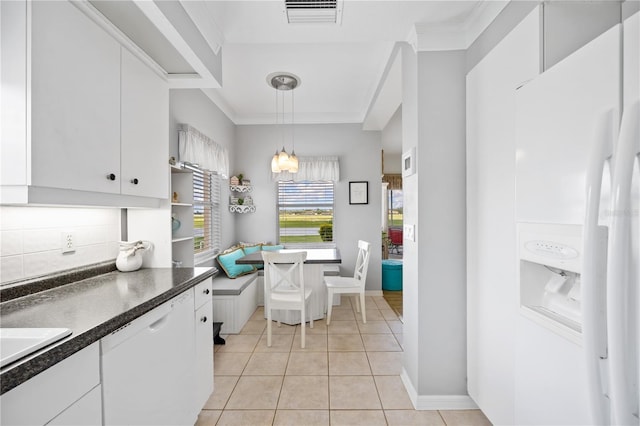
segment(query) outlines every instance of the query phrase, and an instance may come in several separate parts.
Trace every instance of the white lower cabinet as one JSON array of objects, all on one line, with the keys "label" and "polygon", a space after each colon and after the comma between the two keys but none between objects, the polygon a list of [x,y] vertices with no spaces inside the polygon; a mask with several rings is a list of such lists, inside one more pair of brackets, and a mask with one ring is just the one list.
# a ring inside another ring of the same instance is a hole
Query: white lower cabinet
[{"label": "white lower cabinet", "polygon": [[213,316],[211,291],[212,287],[212,281],[210,278],[195,287],[196,297],[195,324],[195,344],[196,348],[195,371],[195,408],[197,414],[200,411],[214,391],[214,364],[213,341]]},{"label": "white lower cabinet", "polygon": [[101,386],[98,385],[68,408],[47,424],[50,426],[77,426],[102,425],[102,403]]},{"label": "white lower cabinet", "polygon": [[52,422],[52,424],[70,424],[101,425],[100,375],[99,344],[96,342],[62,361],[0,396],[0,425],[42,425]]}]

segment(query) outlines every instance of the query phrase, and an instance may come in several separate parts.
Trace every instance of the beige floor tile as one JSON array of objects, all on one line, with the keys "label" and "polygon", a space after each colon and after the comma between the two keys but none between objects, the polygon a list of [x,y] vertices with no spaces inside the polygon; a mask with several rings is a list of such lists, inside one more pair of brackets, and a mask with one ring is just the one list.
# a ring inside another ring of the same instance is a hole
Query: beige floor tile
[{"label": "beige floor tile", "polygon": [[[313,329],[309,327],[309,323],[306,324],[306,334],[308,335],[327,334],[327,327],[325,318],[320,320],[315,320]],[[301,335],[301,327],[296,327],[295,335]]]},{"label": "beige floor tile", "polygon": [[256,352],[290,352],[294,334],[284,334],[280,335],[272,334],[272,346],[270,347],[267,346],[267,337],[266,332],[261,336],[259,341],[254,350]]},{"label": "beige floor tile", "polygon": [[236,409],[242,409],[267,410],[276,408],[282,384],[283,376],[241,376],[227,404],[226,408],[231,410]]},{"label": "beige floor tile", "polygon": [[204,405],[204,409],[210,410],[223,409],[225,406],[240,376],[229,376],[215,375],[214,380],[214,391]]},{"label": "beige floor tile", "polygon": [[328,376],[285,376],[278,404],[278,409],[329,409],[329,399]]},{"label": "beige floor tile", "polygon": [[222,412],[221,410],[202,410],[199,414],[195,426],[215,426]]},{"label": "beige floor tile", "polygon": [[367,352],[368,357],[371,369],[373,375],[400,375],[402,372],[403,352]]},{"label": "beige floor tile", "polygon": [[390,320],[386,322],[388,323],[387,324],[392,331],[393,333],[402,334],[403,332],[403,323],[399,320]]},{"label": "beige floor tile", "polygon": [[287,375],[328,375],[328,360],[326,352],[292,352],[290,356],[286,372]]},{"label": "beige floor tile", "polygon": [[404,348],[403,343],[403,334],[401,333],[394,333],[394,336],[398,342],[401,347]]},{"label": "beige floor tile", "polygon": [[366,351],[402,351],[402,349],[395,338],[393,334],[362,334],[362,338],[364,345]]},{"label": "beige floor tile", "polygon": [[275,426],[329,426],[330,423],[329,418],[329,410],[277,410],[273,424]]},{"label": "beige floor tile", "polygon": [[382,410],[333,410],[330,412],[331,424],[333,426],[370,426],[385,425],[387,424]]},{"label": "beige floor tile", "polygon": [[398,315],[391,309],[380,309],[380,311],[385,320],[398,320]]},{"label": "beige floor tile", "polygon": [[301,348],[301,335],[299,334],[293,337],[293,343],[291,347],[292,352],[327,352],[327,334],[309,335],[305,335],[305,348]]},{"label": "beige floor tile", "polygon": [[439,413],[443,418],[447,426],[491,426],[490,422],[481,410],[440,410]]},{"label": "beige floor tile", "polygon": [[257,334],[261,335],[266,328],[266,320],[256,320],[258,321],[249,320],[245,325],[239,334]]},{"label": "beige floor tile", "polygon": [[331,324],[327,326],[328,334],[358,334],[359,332],[356,320],[335,320],[332,318]]},{"label": "beige floor tile", "polygon": [[[384,320],[384,318],[381,312],[377,308],[373,307],[369,308],[367,305],[366,310],[366,316],[367,322],[370,321],[379,321]],[[361,315],[357,313],[357,319],[358,321],[362,321]]]},{"label": "beige floor tile", "polygon": [[283,376],[286,370],[289,357],[289,353],[267,352],[254,352],[248,362],[244,370],[243,375],[263,376],[274,375]]},{"label": "beige floor tile", "polygon": [[351,320],[354,321],[355,319],[354,311],[351,309],[343,309],[335,310],[336,309],[332,310],[331,321],[331,322],[328,327],[331,327],[335,321]]},{"label": "beige floor tile", "polygon": [[367,357],[366,352],[329,352],[329,375],[370,375],[372,374]]},{"label": "beige floor tile", "polygon": [[350,334],[346,335],[328,335],[328,351],[364,351],[364,347],[361,336],[358,334]]},{"label": "beige floor tile", "polygon": [[341,310],[345,309],[352,310],[351,300],[350,302],[351,297],[345,296],[341,296],[341,304],[339,305],[334,305],[332,306],[332,310]]},{"label": "beige floor tile", "polygon": [[263,426],[272,425],[275,410],[225,410],[218,421],[217,426]]},{"label": "beige floor tile", "polygon": [[385,410],[385,413],[389,426],[446,426],[442,418],[437,411],[398,410]]},{"label": "beige floor tile", "polygon": [[382,403],[383,409],[414,409],[413,405],[405,388],[400,376],[374,376],[374,378],[378,391],[379,396]]},{"label": "beige floor tile", "polygon": [[260,320],[265,321],[264,307],[263,306],[259,306],[250,318],[250,321],[255,321]]},{"label": "beige floor tile", "polygon": [[360,333],[365,334],[391,334],[392,332],[388,325],[386,321],[382,320],[383,321],[377,321],[369,320],[365,323],[358,321],[357,323]]},{"label": "beige floor tile", "polygon": [[[272,321],[272,335],[274,335],[279,334],[277,335],[286,334],[294,334],[297,327],[297,325],[291,325],[282,323],[278,326],[276,321]],[[264,333],[266,334],[266,327]]]},{"label": "beige floor tile", "polygon": [[392,310],[392,309],[388,302],[382,297],[378,298],[374,298],[374,302],[378,309],[383,310]]},{"label": "beige floor tile", "polygon": [[221,375],[233,376],[237,376],[241,375],[252,353],[243,353],[221,352],[219,351],[214,353],[214,377]]},{"label": "beige floor tile", "polygon": [[230,352],[253,352],[256,345],[260,338],[260,335],[249,335],[247,334],[243,335],[237,334],[239,335],[229,335],[226,339],[226,344],[221,346],[217,353]]},{"label": "beige floor tile", "polygon": [[372,376],[329,376],[330,404],[331,410],[342,409],[353,409],[357,410],[378,409],[382,408],[375,384]]}]

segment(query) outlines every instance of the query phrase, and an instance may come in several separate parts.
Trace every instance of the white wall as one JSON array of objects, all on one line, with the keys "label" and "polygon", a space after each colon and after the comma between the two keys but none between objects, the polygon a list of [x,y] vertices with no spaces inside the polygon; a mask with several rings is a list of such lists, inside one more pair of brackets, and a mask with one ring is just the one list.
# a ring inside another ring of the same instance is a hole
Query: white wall
[{"label": "white wall", "polygon": [[382,131],[381,136],[384,161],[384,173],[395,174],[401,174],[402,172],[401,162],[402,152],[402,105],[396,111]]},{"label": "white wall", "polygon": [[[381,198],[381,189],[380,131],[361,131],[361,124],[320,124],[316,125],[295,125],[295,151],[298,156],[338,156],[340,160],[340,180],[335,187],[335,197],[334,240],[341,252],[342,258],[341,273],[353,274],[357,252],[357,240],[361,239],[371,242],[373,247],[366,288],[370,290],[381,290],[381,248],[381,228],[380,218]],[[277,238],[276,183],[271,181],[270,162],[275,150],[282,147],[279,130],[275,125],[242,125],[237,127],[237,156],[233,173],[242,173],[251,181],[254,188],[252,196],[257,209],[255,213],[237,215],[236,234],[239,241],[257,242],[264,241],[276,242]],[[348,181],[369,181],[369,205],[348,205]],[[284,147],[290,152],[290,143]]]},{"label": "white wall", "polygon": [[[228,149],[230,157],[231,173],[233,173],[233,165],[237,151],[235,143],[236,126],[200,89],[170,89],[170,126],[169,149],[170,155],[178,159],[178,135],[177,124],[186,123],[191,125],[218,143]],[[229,193],[227,181],[223,180],[221,194],[223,202],[222,217],[222,247],[230,246],[236,241],[234,216],[225,208]]]},{"label": "white wall", "polygon": [[452,408],[459,403],[474,405],[466,395],[466,280],[465,130],[465,73],[466,59],[464,51],[418,52],[407,48],[403,50],[403,152],[415,145],[417,152],[417,173],[403,180],[404,225],[416,224],[416,243],[404,241],[404,277],[403,281],[405,324],[405,371],[418,408]]},{"label": "white wall", "polygon": [[[0,283],[5,284],[12,281],[58,272],[63,270],[115,259],[118,253],[118,242],[120,238],[120,209],[110,209],[0,206],[0,241],[1,245],[0,268]],[[62,232],[73,232],[76,249],[73,253],[62,254]]]}]

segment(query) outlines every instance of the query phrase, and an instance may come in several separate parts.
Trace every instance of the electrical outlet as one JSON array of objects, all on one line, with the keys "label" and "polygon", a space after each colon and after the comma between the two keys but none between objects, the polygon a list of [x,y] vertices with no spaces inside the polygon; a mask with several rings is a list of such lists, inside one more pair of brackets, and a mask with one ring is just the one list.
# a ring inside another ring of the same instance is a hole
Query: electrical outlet
[{"label": "electrical outlet", "polygon": [[71,232],[62,232],[61,236],[62,240],[62,253],[70,253],[75,252],[75,237],[73,233]]}]

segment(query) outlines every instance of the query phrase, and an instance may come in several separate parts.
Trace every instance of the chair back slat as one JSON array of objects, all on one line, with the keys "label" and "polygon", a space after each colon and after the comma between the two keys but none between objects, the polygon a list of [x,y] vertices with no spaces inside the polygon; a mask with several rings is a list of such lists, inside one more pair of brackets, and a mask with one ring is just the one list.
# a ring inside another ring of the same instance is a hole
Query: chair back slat
[{"label": "chair back slat", "polygon": [[294,252],[284,253],[268,252],[264,251],[262,255],[264,261],[265,273],[265,293],[267,300],[273,292],[299,292],[304,296],[305,289],[304,282],[303,265],[306,258],[306,252]]},{"label": "chair back slat", "polygon": [[355,268],[354,275],[355,280],[359,282],[362,287],[364,287],[366,282],[366,278],[367,274],[371,251],[370,249],[371,245],[370,243],[365,241],[359,240],[358,245],[359,250]]}]

